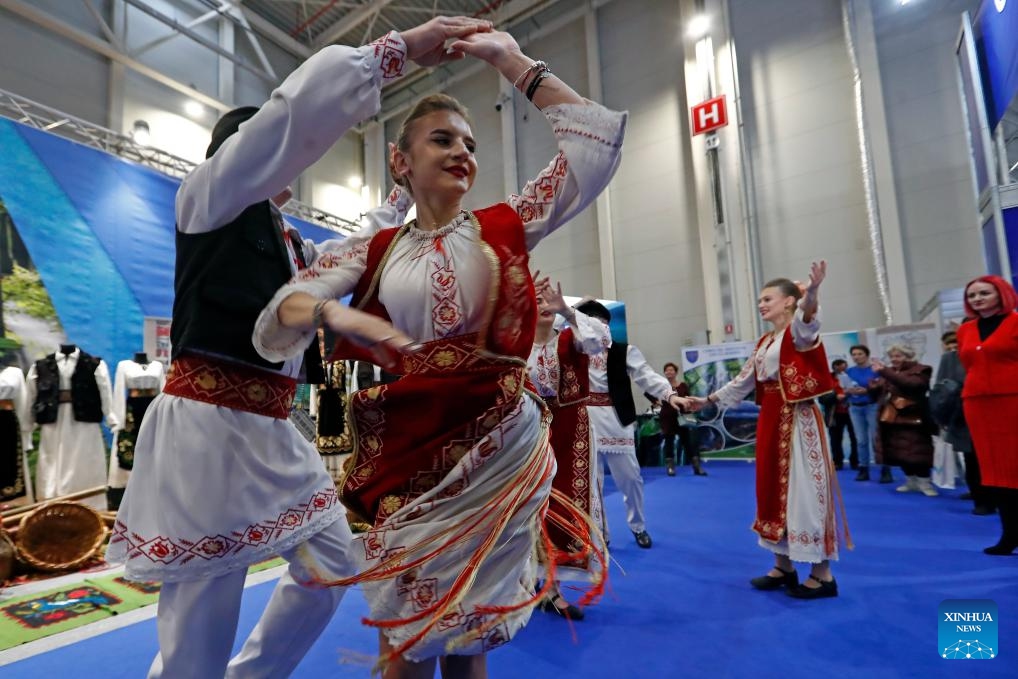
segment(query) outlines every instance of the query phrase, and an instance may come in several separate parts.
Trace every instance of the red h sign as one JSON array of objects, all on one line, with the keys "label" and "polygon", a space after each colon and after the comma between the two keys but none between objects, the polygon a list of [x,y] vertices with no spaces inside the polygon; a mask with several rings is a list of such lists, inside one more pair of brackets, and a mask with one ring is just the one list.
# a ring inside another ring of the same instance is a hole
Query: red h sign
[{"label": "red h sign", "polygon": [[722,95],[691,107],[693,136],[715,130],[728,124],[725,97]]}]

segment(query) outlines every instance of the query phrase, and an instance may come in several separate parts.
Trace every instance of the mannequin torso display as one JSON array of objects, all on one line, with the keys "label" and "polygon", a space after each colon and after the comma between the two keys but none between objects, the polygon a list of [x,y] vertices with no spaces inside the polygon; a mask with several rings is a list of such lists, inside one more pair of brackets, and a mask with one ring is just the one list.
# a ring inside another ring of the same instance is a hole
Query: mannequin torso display
[{"label": "mannequin torso display", "polygon": [[116,368],[113,392],[113,412],[119,425],[115,431],[107,481],[107,495],[110,509],[118,509],[134,463],[135,442],[145,414],[153,400],[162,390],[166,378],[163,364],[157,361],[149,362],[145,352],[136,352],[133,359],[120,361]]},{"label": "mannequin torso display", "polygon": [[[105,418],[111,428],[116,426],[116,419],[112,412],[111,380],[105,362],[84,352],[72,344],[60,344],[60,351],[32,364],[27,377],[27,397],[41,430],[35,488],[37,499],[44,500],[104,485],[106,451],[99,420]],[[93,496],[82,501],[97,509],[106,509],[106,500],[100,496]]]},{"label": "mannequin torso display", "polygon": [[30,402],[27,397],[25,378],[20,368],[11,366],[0,368],[0,501],[7,501],[23,499],[28,502],[34,501],[30,476],[28,472],[27,451],[32,449],[32,422]]}]

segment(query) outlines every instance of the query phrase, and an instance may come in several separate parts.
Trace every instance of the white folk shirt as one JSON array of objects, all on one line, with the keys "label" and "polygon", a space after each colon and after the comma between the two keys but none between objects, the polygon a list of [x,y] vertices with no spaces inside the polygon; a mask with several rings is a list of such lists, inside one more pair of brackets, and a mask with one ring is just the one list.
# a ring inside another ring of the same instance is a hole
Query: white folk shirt
[{"label": "white folk shirt", "polygon": [[[558,353],[559,331],[554,331],[546,343],[535,343],[528,359],[528,369],[531,380],[542,398],[553,399],[557,396],[561,373]],[[573,343],[577,350],[590,356],[604,353],[610,345],[611,339],[606,326],[577,311],[572,324],[573,330]]]},{"label": "white folk shirt", "polygon": [[[634,424],[622,426],[613,406],[588,406],[588,412],[593,430],[596,449],[599,454],[635,454],[635,433]],[[673,389],[667,379],[655,372],[637,347],[631,344],[627,348],[626,367],[629,377],[642,391],[650,394],[660,400],[667,400]],[[591,358],[589,369],[590,389],[591,393],[608,393],[607,360],[607,352]]]},{"label": "white folk shirt", "polygon": [[[111,563],[126,562],[129,579],[180,581],[213,577],[244,567],[295,546],[343,517],[344,511],[335,498],[335,487],[317,451],[289,422],[162,393],[151,404],[137,440],[135,463],[106,557]],[[289,76],[251,119],[183,180],[176,199],[177,226],[185,235],[206,233],[231,223],[245,208],[277,195],[324,154],[349,128],[379,112],[382,83],[401,74],[392,59],[407,50],[397,33],[362,47],[331,46],[320,50]],[[395,190],[385,204],[367,214],[369,225],[344,240],[327,242],[324,246],[365,242],[379,229],[401,224],[412,201],[403,193]],[[277,372],[296,378],[310,335]],[[319,247],[304,239],[304,259],[313,265],[319,256]],[[291,256],[291,272],[296,272],[295,258]],[[223,492],[243,486],[244,492]]]},{"label": "white folk shirt", "polygon": [[[107,485],[113,488],[124,488],[130,476],[131,471],[120,467],[117,457],[118,444],[120,433],[126,422],[128,390],[147,390],[162,391],[166,377],[164,365],[158,361],[152,361],[145,364],[138,363],[133,360],[124,360],[118,363],[115,373],[113,392],[113,410],[118,422],[118,426],[114,433],[111,451]],[[136,421],[134,425],[137,431],[139,425]]]},{"label": "white folk shirt", "polygon": [[[38,500],[46,500],[89,489],[106,485],[106,449],[99,423],[76,421],[72,403],[59,403],[56,423],[41,425],[35,488]],[[111,428],[117,426],[117,421],[112,412],[112,394],[110,377],[106,363],[101,360],[94,373],[100,396],[102,414]],[[70,354],[56,353],[60,390],[71,390],[71,380],[80,355],[80,350],[76,349]],[[27,396],[29,403],[34,403],[37,393],[37,369],[34,363],[27,376]],[[94,508],[103,510],[107,507],[105,495],[96,495],[81,501]]]},{"label": "white folk shirt", "polygon": [[821,322],[819,308],[809,323],[804,322],[803,313],[800,306],[789,325],[782,333],[773,334],[765,340],[761,346],[746,363],[740,373],[728,383],[716,391],[719,406],[730,407],[736,405],[752,392],[757,381],[774,381],[778,379],[780,364],[780,350],[785,332],[791,332],[795,348],[802,350],[814,346],[819,338]]},{"label": "white folk shirt", "polygon": [[[477,331],[482,325],[490,282],[490,266],[480,245],[480,231],[464,212],[436,231],[423,231],[414,226],[395,244],[381,277],[378,297],[392,319],[393,325],[417,341],[427,341]],[[543,110],[558,142],[558,153],[541,173],[524,187],[520,195],[511,195],[506,201],[522,219],[528,251],[587,206],[604,189],[618,166],[626,114],[609,110],[595,103],[549,106]],[[339,242],[331,241],[320,248],[322,252],[314,264],[281,289],[258,318],[253,339],[256,350],[270,362],[296,357],[309,342],[314,331],[282,327],[277,320],[278,304],[295,292],[304,292],[320,300],[341,298],[353,290],[366,268],[368,239],[349,239]]]}]

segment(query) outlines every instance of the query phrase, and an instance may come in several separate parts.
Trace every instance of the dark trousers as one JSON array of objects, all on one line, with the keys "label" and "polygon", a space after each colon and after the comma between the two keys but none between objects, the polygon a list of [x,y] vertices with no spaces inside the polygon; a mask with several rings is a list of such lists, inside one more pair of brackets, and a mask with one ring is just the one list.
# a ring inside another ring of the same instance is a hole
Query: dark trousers
[{"label": "dark trousers", "polygon": [[926,464],[912,464],[904,463],[899,466],[906,475],[929,479],[931,471],[931,466]]},{"label": "dark trousers", "polygon": [[843,439],[846,427],[849,435],[851,449],[850,464],[853,468],[858,466],[858,445],[853,425],[849,413],[834,412],[833,421],[829,428],[833,460],[836,466],[841,467],[844,462]]},{"label": "dark trousers", "polygon": [[996,503],[1002,526],[1001,542],[1018,548],[1018,489],[995,487],[988,488]]},{"label": "dark trousers", "polygon": [[963,452],[965,463],[965,481],[975,506],[993,508],[995,505],[993,494],[981,482],[981,475],[977,456],[974,451]]},{"label": "dark trousers", "polygon": [[[692,457],[699,457],[699,452],[693,442],[693,427],[678,427],[677,436],[681,445],[683,459],[681,463],[686,464],[690,464]],[[666,461],[676,462],[676,457],[675,442],[676,434],[663,434],[664,446],[664,457]]]}]

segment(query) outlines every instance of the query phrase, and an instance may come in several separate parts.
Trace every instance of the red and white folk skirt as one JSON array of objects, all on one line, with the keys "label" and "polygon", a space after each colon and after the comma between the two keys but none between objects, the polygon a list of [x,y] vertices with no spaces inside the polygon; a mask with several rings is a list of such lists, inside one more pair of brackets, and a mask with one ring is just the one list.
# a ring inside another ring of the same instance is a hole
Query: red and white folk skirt
[{"label": "red and white folk skirt", "polygon": [[786,556],[794,561],[814,563],[838,559],[838,545],[835,502],[837,488],[821,411],[813,401],[785,403],[777,381],[757,384],[764,394],[757,428],[756,467],[757,515],[752,529],[759,535],[759,545],[775,553]]}]

